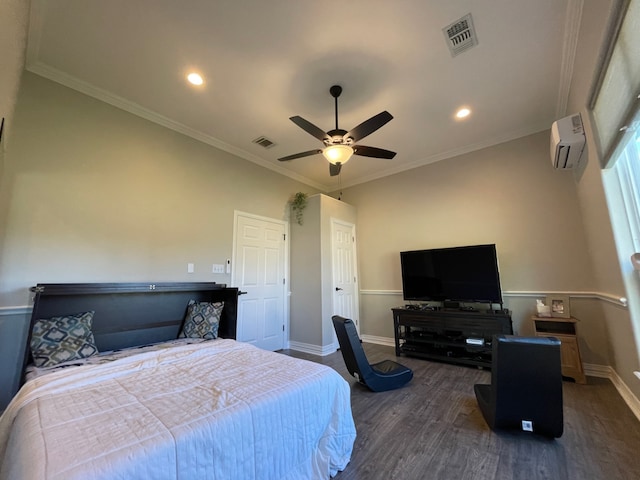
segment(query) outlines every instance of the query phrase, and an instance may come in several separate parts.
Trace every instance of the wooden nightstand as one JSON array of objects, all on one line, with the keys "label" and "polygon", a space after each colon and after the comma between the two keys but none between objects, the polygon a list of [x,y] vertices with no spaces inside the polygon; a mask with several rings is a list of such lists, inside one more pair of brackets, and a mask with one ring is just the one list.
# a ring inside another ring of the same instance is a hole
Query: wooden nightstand
[{"label": "wooden nightstand", "polygon": [[562,375],[574,379],[576,383],[586,384],[586,380],[580,355],[577,337],[577,319],[573,318],[543,317],[534,316],[533,319],[535,335],[543,337],[554,337],[561,341],[561,353]]}]

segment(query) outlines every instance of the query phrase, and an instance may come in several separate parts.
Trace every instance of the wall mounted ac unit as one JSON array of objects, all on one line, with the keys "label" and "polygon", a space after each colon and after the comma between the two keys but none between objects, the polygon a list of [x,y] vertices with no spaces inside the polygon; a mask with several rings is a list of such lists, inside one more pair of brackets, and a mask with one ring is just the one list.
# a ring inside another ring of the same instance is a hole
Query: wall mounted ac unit
[{"label": "wall mounted ac unit", "polygon": [[585,144],[585,137],[584,130],[580,114],[574,114],[558,120],[552,124],[550,148],[551,160],[553,167],[559,169],[570,169],[576,167],[579,163]]}]

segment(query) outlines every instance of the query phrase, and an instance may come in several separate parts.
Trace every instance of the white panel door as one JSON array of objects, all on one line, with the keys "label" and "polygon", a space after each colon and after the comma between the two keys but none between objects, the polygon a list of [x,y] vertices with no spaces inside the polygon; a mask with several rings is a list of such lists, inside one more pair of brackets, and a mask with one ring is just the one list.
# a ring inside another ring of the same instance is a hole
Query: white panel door
[{"label": "white panel door", "polygon": [[356,267],[357,263],[355,237],[355,225],[334,219],[331,219],[332,249],[333,291],[333,314],[352,319],[359,332]]},{"label": "white panel door", "polygon": [[284,348],[285,342],[285,237],[286,223],[275,220],[236,212],[233,272],[232,277],[232,284],[242,292],[238,299],[238,317],[237,340],[251,343],[261,348],[274,351]]}]

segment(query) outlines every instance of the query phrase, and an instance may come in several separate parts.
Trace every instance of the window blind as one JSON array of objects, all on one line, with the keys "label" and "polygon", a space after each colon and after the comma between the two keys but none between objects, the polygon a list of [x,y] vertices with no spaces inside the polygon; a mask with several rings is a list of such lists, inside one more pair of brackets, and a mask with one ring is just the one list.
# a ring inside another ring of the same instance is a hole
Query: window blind
[{"label": "window blind", "polygon": [[634,129],[640,128],[637,113],[640,109],[640,0],[622,0],[617,3],[618,9],[614,25],[612,26],[608,50],[604,57],[599,78],[591,98],[590,107],[595,126],[595,132],[603,168],[611,167],[619,152],[634,135]]}]

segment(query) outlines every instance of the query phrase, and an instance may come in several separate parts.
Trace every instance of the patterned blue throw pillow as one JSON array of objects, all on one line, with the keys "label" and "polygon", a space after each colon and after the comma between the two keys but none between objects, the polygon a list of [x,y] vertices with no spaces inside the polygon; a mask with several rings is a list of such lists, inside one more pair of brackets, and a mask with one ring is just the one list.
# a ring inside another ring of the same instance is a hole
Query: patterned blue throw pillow
[{"label": "patterned blue throw pillow", "polygon": [[71,360],[75,360],[89,357],[98,353],[92,330],[92,322],[94,311],[86,312],[46,319],[39,319],[34,323],[30,345],[35,367],[47,367]]},{"label": "patterned blue throw pillow", "polygon": [[224,302],[217,302],[213,303],[207,302],[198,302],[191,300],[188,304],[187,311],[181,331],[178,338],[196,338],[213,339],[217,338],[220,318],[224,306]]}]

